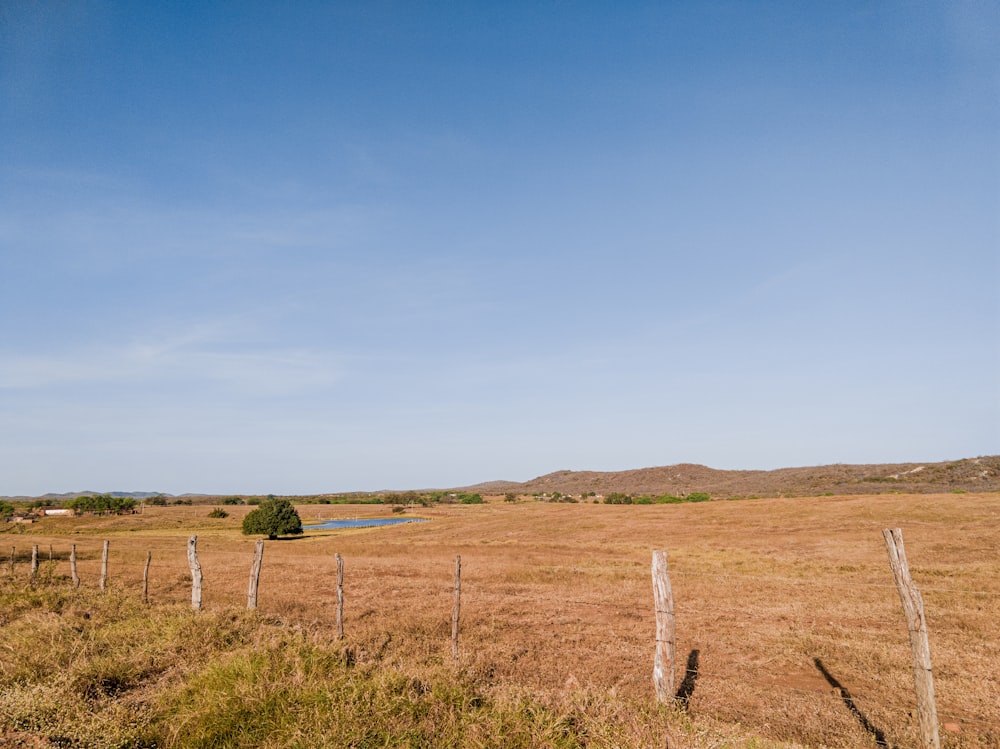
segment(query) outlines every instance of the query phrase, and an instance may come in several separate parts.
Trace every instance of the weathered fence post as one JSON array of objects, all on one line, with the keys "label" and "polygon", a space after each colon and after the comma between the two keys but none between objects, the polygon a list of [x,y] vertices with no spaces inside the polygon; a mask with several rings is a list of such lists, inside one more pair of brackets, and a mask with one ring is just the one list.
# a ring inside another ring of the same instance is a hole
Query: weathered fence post
[{"label": "weathered fence post", "polygon": [[203,578],[201,565],[198,559],[197,550],[197,535],[190,537],[187,547],[187,556],[192,578],[192,610],[199,611],[202,607],[202,582]]},{"label": "weathered fence post", "polygon": [[76,546],[74,543],[71,547],[70,560],[70,566],[72,582],[75,588],[79,588],[80,584],[80,580],[77,569],[77,563]]},{"label": "weathered fence post", "polygon": [[108,572],[108,563],[109,541],[105,540],[103,543],[100,579],[99,584],[99,588],[102,592],[106,589]]},{"label": "weathered fence post", "polygon": [[12,576],[14,572],[15,560],[16,546],[12,546],[11,551],[9,563],[9,571]]},{"label": "weathered fence post", "polygon": [[254,556],[250,573],[247,604],[247,610],[256,610],[258,601],[258,588],[261,571],[263,551],[264,551],[264,539],[257,539],[255,546]]},{"label": "weathered fence post", "polygon": [[336,607],[336,630],[338,639],[343,639],[344,635],[343,608],[344,600],[343,588],[344,578],[344,560],[340,554],[336,552],[335,556],[337,568]]},{"label": "weathered fence post", "polygon": [[461,557],[456,555],[455,566],[455,572],[454,593],[452,617],[452,641],[451,646],[453,659],[457,664],[458,656],[459,619],[460,613],[461,587]]},{"label": "weathered fence post", "polygon": [[38,568],[39,564],[38,557],[38,545],[36,544],[32,546],[31,567],[31,581],[35,582],[37,578]]},{"label": "weathered fence post", "polygon": [[912,654],[921,745],[925,749],[939,749],[940,743],[937,721],[929,643],[922,598],[910,575],[904,548],[901,529],[882,530],[887,550],[890,564],[906,619]]},{"label": "weathered fence post", "polygon": [[53,561],[53,547],[50,543],[49,552],[49,562]]},{"label": "weathered fence post", "polygon": [[674,697],[673,693],[676,667],[674,603],[669,575],[666,551],[659,550],[652,553],[652,576],[656,625],[656,637],[653,676],[658,702],[663,703],[670,702]]},{"label": "weathered fence post", "polygon": [[143,575],[143,599],[144,603],[148,604],[148,589],[149,573],[151,562],[152,554],[151,550],[148,550]]}]

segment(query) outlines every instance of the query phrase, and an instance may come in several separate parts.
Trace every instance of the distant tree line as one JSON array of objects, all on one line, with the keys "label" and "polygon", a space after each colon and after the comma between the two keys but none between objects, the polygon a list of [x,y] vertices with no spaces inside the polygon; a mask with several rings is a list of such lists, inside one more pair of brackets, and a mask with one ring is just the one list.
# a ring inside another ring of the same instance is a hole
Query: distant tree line
[{"label": "distant tree line", "polygon": [[668,504],[711,501],[711,497],[708,493],[700,492],[693,492],[683,496],[667,494],[655,496],[645,495],[634,497],[629,494],[614,492],[604,497],[603,502],[607,504]]},{"label": "distant tree line", "polygon": [[317,501],[321,504],[385,504],[398,506],[411,505],[431,506],[433,504],[480,504],[484,502],[482,495],[478,493],[440,491],[428,492],[418,492],[413,490],[404,492],[392,492],[379,495],[353,495],[330,497],[322,497]]},{"label": "distant tree line", "polygon": [[192,505],[194,501],[190,498],[177,498],[171,499],[162,495],[152,496],[148,501],[148,503],[155,506],[180,505]]},{"label": "distant tree line", "polygon": [[130,497],[116,497],[109,494],[79,496],[72,500],[65,502],[63,506],[73,510],[76,514],[93,513],[98,515],[132,513],[138,502]]}]

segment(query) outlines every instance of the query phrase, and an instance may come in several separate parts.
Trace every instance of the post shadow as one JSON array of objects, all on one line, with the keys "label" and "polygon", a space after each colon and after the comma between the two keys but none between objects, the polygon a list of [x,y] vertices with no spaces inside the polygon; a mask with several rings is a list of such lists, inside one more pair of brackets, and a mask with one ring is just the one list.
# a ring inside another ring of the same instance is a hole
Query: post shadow
[{"label": "post shadow", "polygon": [[816,657],[813,662],[817,668],[831,687],[837,690],[840,697],[848,709],[857,720],[863,729],[874,737],[878,746],[889,749],[889,744],[883,731],[874,726],[856,705],[850,693],[826,668],[820,659]]},{"label": "post shadow", "polygon": [[699,661],[700,651],[697,649],[692,649],[688,656],[684,678],[678,688],[674,699],[686,707],[694,690],[698,678],[699,668]]}]

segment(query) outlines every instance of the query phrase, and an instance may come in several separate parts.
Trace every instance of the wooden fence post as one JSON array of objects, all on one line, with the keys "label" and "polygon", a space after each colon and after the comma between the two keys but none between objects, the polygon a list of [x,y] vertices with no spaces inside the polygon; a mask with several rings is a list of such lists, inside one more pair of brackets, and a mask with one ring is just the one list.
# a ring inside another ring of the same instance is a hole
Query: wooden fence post
[{"label": "wooden fence post", "polygon": [[665,704],[673,700],[676,667],[674,603],[669,575],[666,551],[659,550],[652,553],[652,575],[656,629],[656,636],[653,675],[653,679],[658,701]]},{"label": "wooden fence post", "polygon": [[100,579],[99,584],[99,588],[102,592],[106,589],[108,572],[108,563],[109,541],[105,540],[103,543]]},{"label": "wooden fence post", "polygon": [[258,602],[258,592],[259,580],[261,572],[263,551],[264,551],[264,539],[258,539],[255,545],[254,556],[250,573],[248,592],[247,605],[247,610],[256,610]]},{"label": "wooden fence post", "polygon": [[80,580],[77,569],[77,563],[76,546],[74,543],[71,547],[70,560],[70,564],[71,576],[74,588],[79,588],[80,584]]},{"label": "wooden fence post", "polygon": [[192,578],[192,610],[199,611],[202,607],[202,583],[203,579],[202,570],[197,553],[197,537],[196,535],[189,538],[187,546],[187,556]]},{"label": "wooden fence post", "polygon": [[452,617],[452,641],[451,645],[453,661],[458,663],[458,648],[459,626],[461,591],[461,557],[456,555],[455,568],[454,595]]},{"label": "wooden fence post", "polygon": [[335,556],[337,568],[336,587],[336,599],[337,603],[336,610],[336,630],[338,639],[343,639],[344,635],[343,609],[344,599],[343,589],[344,577],[344,560],[340,554],[336,552]]},{"label": "wooden fence post", "polygon": [[53,561],[53,547],[50,543],[49,552],[49,562]]},{"label": "wooden fence post", "polygon": [[882,530],[888,553],[890,564],[906,619],[912,654],[921,745],[925,749],[939,749],[940,745],[937,721],[929,643],[922,598],[911,578],[904,549],[901,528]]},{"label": "wooden fence post", "polygon": [[31,581],[34,582],[37,580],[38,567],[39,563],[38,558],[38,545],[36,544],[32,546],[31,567]]},{"label": "wooden fence post", "polygon": [[151,550],[148,550],[146,562],[144,567],[143,578],[143,600],[145,604],[148,604],[148,589],[149,573],[151,562],[152,554]]},{"label": "wooden fence post", "polygon": [[15,560],[16,546],[12,546],[11,551],[9,563],[9,571],[12,576],[14,572]]}]

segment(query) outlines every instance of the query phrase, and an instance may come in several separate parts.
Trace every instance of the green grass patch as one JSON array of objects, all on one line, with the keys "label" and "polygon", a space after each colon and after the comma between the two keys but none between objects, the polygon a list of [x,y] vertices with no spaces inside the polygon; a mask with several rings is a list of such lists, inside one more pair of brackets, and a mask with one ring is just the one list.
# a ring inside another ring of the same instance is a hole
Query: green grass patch
[{"label": "green grass patch", "polygon": [[367,654],[363,645],[329,640],[329,631],[314,633],[237,610],[193,612],[181,605],[150,607],[123,591],[76,590],[62,583],[31,586],[22,580],[0,580],[0,619],[5,647],[0,652],[0,726],[63,747],[512,747],[657,746],[673,714],[648,703],[628,703],[609,695],[566,695],[546,701],[512,685],[494,683],[479,671],[467,671],[442,662],[404,663]]}]

